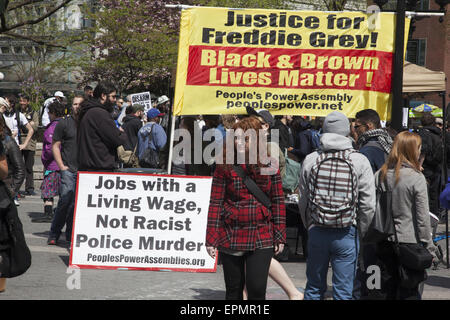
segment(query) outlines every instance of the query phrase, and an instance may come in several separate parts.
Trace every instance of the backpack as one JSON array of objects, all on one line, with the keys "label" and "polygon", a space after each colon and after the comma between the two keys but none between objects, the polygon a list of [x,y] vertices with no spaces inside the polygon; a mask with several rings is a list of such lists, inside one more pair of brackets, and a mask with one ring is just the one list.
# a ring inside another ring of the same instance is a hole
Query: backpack
[{"label": "backpack", "polygon": [[350,149],[351,150],[321,152],[312,168],[308,184],[309,188],[309,208],[312,220],[318,225],[335,228],[343,228],[351,226],[356,216],[358,197],[358,182],[357,175],[350,156],[356,150]]},{"label": "backpack", "polygon": [[148,136],[149,137],[144,140],[145,149],[143,153],[139,155],[139,165],[143,168],[159,168],[160,166],[159,153],[155,150],[150,147],[150,144],[153,138],[153,125],[151,125],[151,128]]},{"label": "backpack", "polygon": [[320,149],[320,140],[321,134],[318,130],[310,129],[309,132],[310,130],[311,137],[311,141],[312,151],[315,151]]},{"label": "backpack", "polygon": [[301,164],[298,162],[289,158],[287,154],[287,149],[285,152],[285,174],[282,178],[282,186],[283,190],[289,193],[293,193],[298,187],[299,183],[299,179],[301,168]]},{"label": "backpack", "polygon": [[441,143],[441,139],[437,135],[433,134],[430,130],[426,129],[421,129],[418,133],[422,139],[422,152],[425,156],[424,163],[427,167],[435,167],[440,165],[442,161],[443,149]]}]

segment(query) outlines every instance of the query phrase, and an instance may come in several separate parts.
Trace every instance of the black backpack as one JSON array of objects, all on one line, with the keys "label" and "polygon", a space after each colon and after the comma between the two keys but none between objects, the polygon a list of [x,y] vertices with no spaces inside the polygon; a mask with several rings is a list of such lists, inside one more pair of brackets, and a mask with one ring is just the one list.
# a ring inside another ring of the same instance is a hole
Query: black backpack
[{"label": "black backpack", "polygon": [[428,167],[432,168],[440,165],[442,161],[443,155],[443,148],[441,144],[441,140],[439,136],[433,133],[428,129],[424,128],[418,132],[418,133],[422,139],[422,154],[425,155],[424,163],[423,164]]}]

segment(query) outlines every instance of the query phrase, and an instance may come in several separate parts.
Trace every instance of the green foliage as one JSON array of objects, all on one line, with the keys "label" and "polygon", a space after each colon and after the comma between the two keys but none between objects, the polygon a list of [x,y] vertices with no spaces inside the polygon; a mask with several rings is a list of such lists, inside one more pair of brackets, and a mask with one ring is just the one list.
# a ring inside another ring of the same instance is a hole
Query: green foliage
[{"label": "green foliage", "polygon": [[206,6],[220,7],[237,8],[252,8],[273,9],[287,9],[286,1],[280,0],[200,0],[195,3]]},{"label": "green foliage", "polygon": [[44,102],[46,96],[50,95],[45,88],[41,83],[40,80],[35,79],[31,77],[21,83],[21,93],[29,97],[30,105],[34,111],[39,111]]}]

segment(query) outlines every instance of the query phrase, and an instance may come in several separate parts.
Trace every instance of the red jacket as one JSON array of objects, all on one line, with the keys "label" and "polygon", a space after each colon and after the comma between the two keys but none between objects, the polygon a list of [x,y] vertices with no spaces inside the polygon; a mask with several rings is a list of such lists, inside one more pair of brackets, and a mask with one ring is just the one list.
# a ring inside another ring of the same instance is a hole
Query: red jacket
[{"label": "red jacket", "polygon": [[272,207],[270,211],[259,202],[248,190],[243,181],[234,170],[227,170],[218,165],[213,178],[206,238],[206,246],[223,247],[240,251],[252,251],[259,248],[271,247],[277,244],[286,242],[286,214],[281,179],[279,172],[273,175],[261,175],[254,172],[247,173],[272,200]]}]

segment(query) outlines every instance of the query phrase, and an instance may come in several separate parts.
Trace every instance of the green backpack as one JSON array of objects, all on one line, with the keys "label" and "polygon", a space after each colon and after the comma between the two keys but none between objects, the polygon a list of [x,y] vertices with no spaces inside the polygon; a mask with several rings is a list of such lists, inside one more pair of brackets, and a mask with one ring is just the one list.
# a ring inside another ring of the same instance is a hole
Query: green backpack
[{"label": "green backpack", "polygon": [[299,184],[299,180],[301,169],[301,164],[298,162],[289,158],[287,155],[287,149],[285,152],[285,163],[286,161],[285,173],[284,177],[282,179],[282,186],[283,190],[287,193],[294,193],[297,188]]}]

